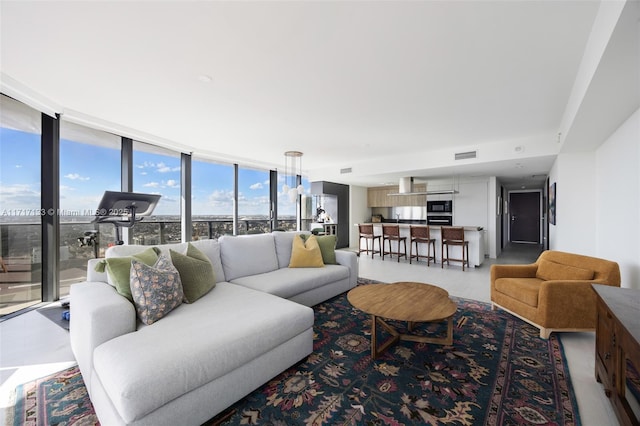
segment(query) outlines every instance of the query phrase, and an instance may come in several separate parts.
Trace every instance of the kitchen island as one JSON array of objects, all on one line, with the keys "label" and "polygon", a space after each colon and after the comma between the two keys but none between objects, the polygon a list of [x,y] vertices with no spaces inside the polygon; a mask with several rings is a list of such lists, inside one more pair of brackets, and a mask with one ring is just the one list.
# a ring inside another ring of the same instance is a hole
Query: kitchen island
[{"label": "kitchen island", "polygon": [[[477,267],[483,263],[485,256],[484,250],[485,246],[484,237],[484,228],[477,226],[463,226],[465,234],[465,240],[469,241],[469,265]],[[431,238],[435,240],[436,252],[436,262],[440,265],[442,256],[441,249],[441,227],[436,225],[414,225],[403,223],[397,223],[400,231],[400,236],[406,237],[407,247],[407,258],[410,251],[409,247],[411,242],[410,233],[410,226],[419,227],[429,227]],[[374,235],[378,235],[382,236],[382,227],[383,223],[366,223],[374,226]],[[425,244],[420,244],[419,249],[421,255],[426,255],[427,248]],[[450,247],[450,252],[452,257],[462,257],[455,251],[458,248]],[[391,241],[392,247],[392,251],[396,251],[397,247],[397,242]],[[361,249],[365,248],[365,241],[361,240]],[[396,223],[384,223],[384,225],[396,225]]]}]

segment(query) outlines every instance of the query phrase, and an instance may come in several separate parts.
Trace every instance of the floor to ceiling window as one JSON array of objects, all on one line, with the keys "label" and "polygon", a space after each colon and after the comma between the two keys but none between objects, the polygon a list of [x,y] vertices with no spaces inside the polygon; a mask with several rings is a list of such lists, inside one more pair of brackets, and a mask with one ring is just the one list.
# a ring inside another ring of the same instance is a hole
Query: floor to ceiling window
[{"label": "floor to ceiling window", "polygon": [[[277,228],[279,229],[288,231],[297,230],[297,226],[298,203],[299,197],[291,198],[293,197],[287,190],[286,194],[283,190],[293,187],[297,187],[297,177],[294,175],[287,175],[278,173],[278,177],[277,206],[278,224]],[[309,192],[309,183],[304,180],[302,182],[305,192]],[[287,188],[282,187],[287,184]]]},{"label": "floor to ceiling window", "polygon": [[237,234],[265,233],[271,231],[270,216],[269,171],[239,167],[238,170],[238,225]]},{"label": "floor to ceiling window", "polygon": [[192,159],[192,229],[192,240],[207,239],[214,239],[226,234],[233,234],[234,175],[234,166],[205,160]]},{"label": "floor to ceiling window", "polygon": [[[127,232],[127,241],[132,244],[156,245],[181,241],[181,153],[133,140],[133,152],[129,155],[130,139],[100,131],[48,116],[6,96],[0,94],[0,317],[39,303],[68,295],[70,285],[85,279],[87,259],[104,256],[106,249],[116,242],[115,227],[111,224],[97,224],[93,222],[98,205],[105,191],[120,191],[124,186],[133,192],[159,194],[161,198],[152,216],[146,217]],[[282,181],[278,185],[278,198],[271,200],[270,171],[222,163],[196,158],[191,160],[191,198],[183,202],[191,203],[192,239],[214,239],[226,234],[246,234],[270,232],[272,228],[292,230],[298,227],[297,218],[301,208],[306,213],[306,195],[301,196],[302,204],[282,193]],[[42,234],[47,213],[57,215],[59,220],[54,235]],[[58,149],[46,150],[52,137],[59,146],[59,165],[46,157]],[[43,187],[56,180],[60,181],[56,191],[45,193]],[[46,193],[55,199],[56,212],[45,211],[42,206],[51,205]],[[121,180],[129,166],[132,172],[132,186]],[[57,247],[43,246],[43,240],[59,242]],[[278,211],[277,223],[271,220],[274,208]],[[304,190],[309,191],[309,181],[303,180]]]},{"label": "floor to ceiling window", "polygon": [[105,249],[115,241],[115,233],[113,225],[109,224],[96,225],[93,221],[98,205],[105,191],[120,191],[120,137],[115,135],[62,121],[60,127],[60,217],[59,280],[60,296],[67,296],[71,284],[85,280],[87,260],[96,257],[104,257]]},{"label": "floor to ceiling window", "polygon": [[41,233],[41,215],[48,213],[41,210],[41,155],[41,114],[34,110],[4,95],[0,95],[0,317],[40,302],[42,298],[42,275],[41,258],[42,254]]},{"label": "floor to ceiling window", "polygon": [[303,230],[310,231],[315,218],[317,217],[317,211],[313,203],[313,197],[311,193],[310,183],[308,179],[302,176],[302,184],[304,188],[304,192],[301,198],[301,207],[299,212],[300,218],[300,229]]},{"label": "floor to ceiling window", "polygon": [[155,194],[162,195],[152,215],[131,228],[133,237],[132,244],[149,245],[181,242],[181,208],[180,204],[181,196],[180,187],[181,183],[180,176],[180,153],[172,151],[141,142],[133,141],[133,192]]}]

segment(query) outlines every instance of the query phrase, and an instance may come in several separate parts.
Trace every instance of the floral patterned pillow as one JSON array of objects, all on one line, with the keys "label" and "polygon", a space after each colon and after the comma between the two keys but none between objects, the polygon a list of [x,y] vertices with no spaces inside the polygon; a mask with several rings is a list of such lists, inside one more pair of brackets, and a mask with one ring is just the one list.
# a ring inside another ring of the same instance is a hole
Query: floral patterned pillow
[{"label": "floral patterned pillow", "polygon": [[161,319],[182,303],[183,295],[183,289],[179,273],[167,255],[161,254],[153,267],[133,259],[131,263],[130,279],[131,291],[138,316],[143,323],[149,325]]}]

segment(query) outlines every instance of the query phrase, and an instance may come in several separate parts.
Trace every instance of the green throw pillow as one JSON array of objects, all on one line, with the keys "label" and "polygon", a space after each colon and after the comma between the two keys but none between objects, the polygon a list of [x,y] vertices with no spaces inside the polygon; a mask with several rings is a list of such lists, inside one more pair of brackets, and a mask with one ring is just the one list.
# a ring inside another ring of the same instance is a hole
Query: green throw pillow
[{"label": "green throw pillow", "polygon": [[184,301],[187,303],[192,303],[207,293],[216,286],[215,278],[213,266],[206,255],[189,242],[187,249],[186,256],[170,249],[171,259],[175,267],[179,272],[182,283],[184,295]]},{"label": "green throw pillow", "polygon": [[327,235],[323,236],[316,236],[321,251],[324,264],[337,264],[335,250],[337,239],[335,235]]},{"label": "green throw pillow", "polygon": [[133,302],[130,285],[130,281],[131,261],[134,259],[149,266],[153,266],[156,262],[158,258],[158,248],[151,247],[141,252],[132,256],[107,258],[98,264],[95,269],[99,272],[103,272],[106,269],[112,281],[115,285],[117,292],[132,302]]},{"label": "green throw pillow", "polygon": [[[334,235],[326,235],[322,236],[315,236],[317,240],[318,244],[320,248],[324,264],[338,264],[335,253],[335,249],[337,242],[337,237]],[[300,234],[300,236],[305,242],[313,235],[306,234]]]}]

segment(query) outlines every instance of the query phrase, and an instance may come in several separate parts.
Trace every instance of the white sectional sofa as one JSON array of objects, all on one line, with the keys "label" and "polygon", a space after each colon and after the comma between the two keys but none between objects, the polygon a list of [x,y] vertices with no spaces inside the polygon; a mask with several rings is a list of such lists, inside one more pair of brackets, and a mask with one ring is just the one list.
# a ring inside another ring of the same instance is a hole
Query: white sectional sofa
[{"label": "white sectional sofa", "polygon": [[[191,243],[208,257],[213,266],[216,284],[215,288],[193,303],[180,305],[160,320],[150,325],[144,325],[137,319],[134,304],[117,292],[106,272],[97,272],[93,269],[99,260],[89,260],[87,281],[71,286],[71,345],[99,419],[103,425],[200,425],[312,352],[314,314],[310,307],[356,286],[358,271],[356,255],[352,252],[336,251],[337,264],[316,268],[288,268],[294,232],[274,233],[196,241]],[[149,248],[144,246],[115,246],[107,251],[106,257],[129,256]],[[187,251],[187,243],[157,246],[165,254],[170,249],[182,253]]]}]

